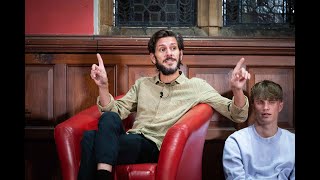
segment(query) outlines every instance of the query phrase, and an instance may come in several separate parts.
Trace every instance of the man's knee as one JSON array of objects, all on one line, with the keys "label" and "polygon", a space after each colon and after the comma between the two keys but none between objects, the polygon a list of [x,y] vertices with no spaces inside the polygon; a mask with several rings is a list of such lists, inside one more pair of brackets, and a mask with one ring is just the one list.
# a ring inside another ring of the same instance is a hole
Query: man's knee
[{"label": "man's knee", "polygon": [[113,112],[109,111],[111,112],[104,112],[101,116],[99,122],[99,126],[108,125],[117,125],[121,124],[122,126],[122,122],[119,115],[117,113]]},{"label": "man's knee", "polygon": [[90,131],[85,131],[83,134],[83,136],[81,140],[81,146],[84,147],[93,147],[93,144],[95,136],[95,130],[88,130]]}]

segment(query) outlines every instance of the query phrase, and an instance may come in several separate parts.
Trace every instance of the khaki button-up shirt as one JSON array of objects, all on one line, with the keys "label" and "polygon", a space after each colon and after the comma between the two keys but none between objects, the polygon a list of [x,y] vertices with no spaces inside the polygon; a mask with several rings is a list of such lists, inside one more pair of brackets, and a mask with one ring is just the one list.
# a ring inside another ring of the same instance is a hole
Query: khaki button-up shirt
[{"label": "khaki button-up shirt", "polygon": [[206,103],[213,107],[218,112],[224,116],[237,123],[246,121],[248,114],[249,105],[247,96],[245,107],[240,108],[235,105],[233,101],[221,95],[208,83],[202,79],[193,77],[194,78],[189,79],[180,71],[180,76],[173,82],[168,84],[160,81],[159,75],[152,77],[145,77],[139,78],[126,94],[125,96],[117,100],[111,95],[111,101],[106,107],[101,107],[98,95],[97,104],[100,112],[112,111],[118,113],[123,120],[132,112],[136,112],[135,120],[132,129],[128,130],[128,133],[135,133],[142,134],[147,138],[155,142],[159,151],[164,137],[168,129],[174,124],[191,108],[199,103]]}]

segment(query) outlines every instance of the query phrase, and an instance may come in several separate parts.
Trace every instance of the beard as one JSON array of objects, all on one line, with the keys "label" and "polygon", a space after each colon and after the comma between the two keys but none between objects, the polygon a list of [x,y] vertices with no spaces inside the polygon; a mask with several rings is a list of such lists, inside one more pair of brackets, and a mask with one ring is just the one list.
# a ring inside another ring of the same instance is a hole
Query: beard
[{"label": "beard", "polygon": [[180,65],[182,65],[181,60],[181,55],[179,55],[179,59],[178,60],[173,58],[168,58],[164,60],[167,61],[165,60],[170,60],[172,59],[176,61],[177,61],[177,66],[172,68],[168,68],[163,65],[159,63],[158,59],[155,56],[156,63],[156,65],[155,63],[157,69],[165,75],[169,75],[174,74],[179,68],[180,70]]}]

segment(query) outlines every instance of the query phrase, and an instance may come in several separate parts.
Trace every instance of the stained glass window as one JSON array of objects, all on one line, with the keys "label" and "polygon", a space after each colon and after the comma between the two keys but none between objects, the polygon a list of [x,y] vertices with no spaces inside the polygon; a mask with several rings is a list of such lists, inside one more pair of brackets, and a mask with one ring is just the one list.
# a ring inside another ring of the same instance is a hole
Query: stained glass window
[{"label": "stained glass window", "polygon": [[120,27],[182,27],[191,27],[196,25],[196,0],[115,0],[115,17],[115,26]]},{"label": "stained glass window", "polygon": [[290,24],[295,24],[294,12],[294,8],[295,0],[223,0],[223,20],[224,26],[232,25],[247,24]]}]

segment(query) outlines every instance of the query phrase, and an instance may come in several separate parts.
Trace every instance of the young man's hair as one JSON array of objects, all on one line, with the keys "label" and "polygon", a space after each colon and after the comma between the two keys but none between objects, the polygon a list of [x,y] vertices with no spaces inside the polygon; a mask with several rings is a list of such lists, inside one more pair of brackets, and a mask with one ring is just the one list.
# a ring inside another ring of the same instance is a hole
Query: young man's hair
[{"label": "young man's hair", "polygon": [[253,103],[255,99],[270,100],[277,100],[282,101],[283,99],[283,94],[282,87],[278,84],[272,81],[268,80],[263,80],[263,81],[256,83],[251,89],[251,102]]},{"label": "young man's hair", "polygon": [[179,50],[184,50],[183,36],[182,38],[181,34],[173,32],[174,31],[162,29],[154,33],[150,39],[148,43],[148,49],[149,53],[155,53],[156,45],[156,44],[160,38],[167,37],[175,37],[177,41]]}]

